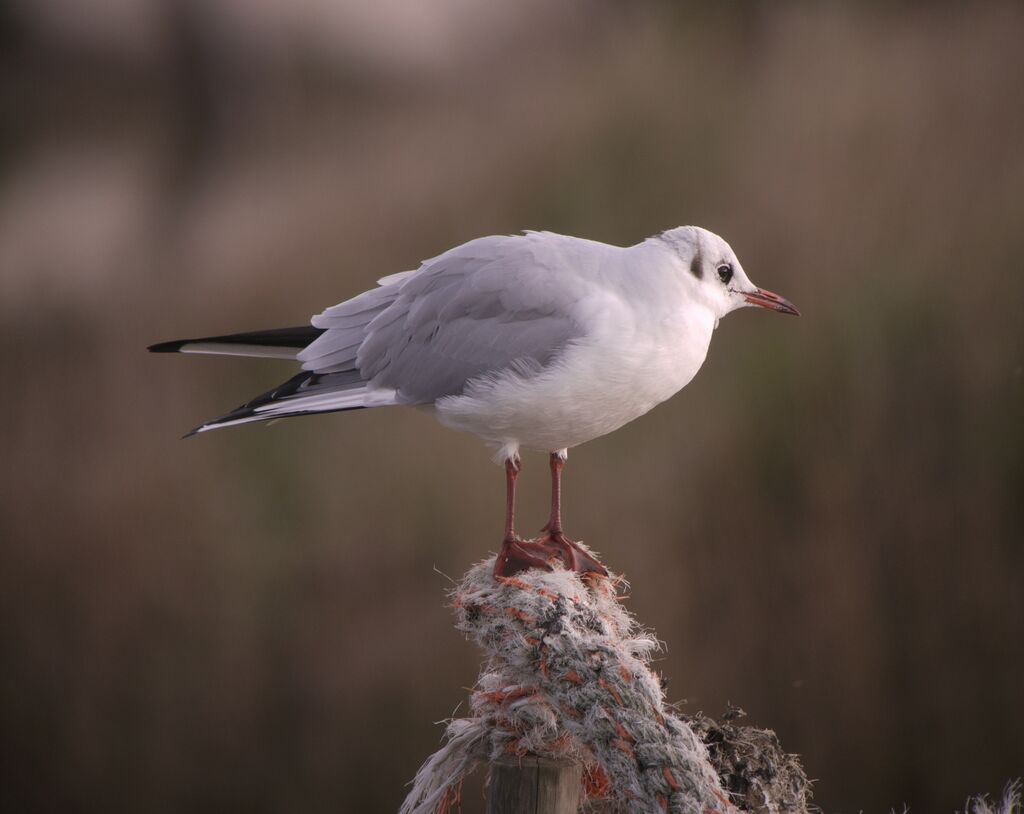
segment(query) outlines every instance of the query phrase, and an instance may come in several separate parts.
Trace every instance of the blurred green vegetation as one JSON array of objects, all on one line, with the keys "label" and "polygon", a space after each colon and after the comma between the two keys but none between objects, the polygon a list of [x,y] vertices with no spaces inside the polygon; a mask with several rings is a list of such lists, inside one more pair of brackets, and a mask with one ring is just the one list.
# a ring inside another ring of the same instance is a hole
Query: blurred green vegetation
[{"label": "blurred green vegetation", "polygon": [[[633,581],[631,606],[670,646],[662,664],[672,696],[715,716],[731,699],[803,757],[824,811],[955,810],[969,793],[997,790],[1023,766],[1021,680],[1024,663],[1024,151],[1024,13],[1018,3],[954,4],[630,4],[439,5],[426,17],[402,0],[382,4],[227,2],[80,3],[91,14],[65,15],[56,1],[2,6],[0,21],[0,375],[6,384],[0,527],[0,787],[17,811],[391,811],[475,676],[478,655],[454,632],[443,604],[448,581],[498,545],[504,494],[501,474],[476,440],[449,433],[414,411],[367,411],[177,439],[185,430],[291,375],[279,362],[146,356],[146,344],[174,337],[290,324],[470,237],[537,227],[623,243],[687,222],[725,235],[754,280],[799,304],[800,321],[744,312],[722,321],[703,372],[681,395],[619,432],[573,451],[566,473],[566,525]],[[534,455],[521,478],[524,529],[545,519],[546,466]]]}]

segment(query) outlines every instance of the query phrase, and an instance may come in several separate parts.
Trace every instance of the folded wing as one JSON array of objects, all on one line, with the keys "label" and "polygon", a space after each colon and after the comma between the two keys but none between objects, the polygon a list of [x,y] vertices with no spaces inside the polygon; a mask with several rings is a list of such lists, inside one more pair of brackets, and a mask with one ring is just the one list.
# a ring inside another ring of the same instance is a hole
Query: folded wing
[{"label": "folded wing", "polygon": [[193,432],[282,417],[393,404],[429,404],[444,396],[460,394],[473,378],[507,369],[536,370],[548,366],[582,330],[571,314],[580,289],[572,283],[580,242],[545,233],[531,233],[521,236],[480,238],[423,263],[418,270],[383,278],[379,287],[325,310],[311,320],[316,336],[293,356],[302,363],[303,373],[223,416],[201,426]]}]

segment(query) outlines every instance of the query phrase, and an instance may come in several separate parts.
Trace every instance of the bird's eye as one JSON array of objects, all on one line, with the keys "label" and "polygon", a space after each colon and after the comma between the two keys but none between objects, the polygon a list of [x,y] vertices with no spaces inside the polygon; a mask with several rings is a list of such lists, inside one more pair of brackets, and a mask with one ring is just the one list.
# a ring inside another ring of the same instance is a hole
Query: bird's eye
[{"label": "bird's eye", "polygon": [[720,279],[724,284],[728,284],[732,278],[734,272],[730,264],[723,264],[717,267],[717,273]]}]

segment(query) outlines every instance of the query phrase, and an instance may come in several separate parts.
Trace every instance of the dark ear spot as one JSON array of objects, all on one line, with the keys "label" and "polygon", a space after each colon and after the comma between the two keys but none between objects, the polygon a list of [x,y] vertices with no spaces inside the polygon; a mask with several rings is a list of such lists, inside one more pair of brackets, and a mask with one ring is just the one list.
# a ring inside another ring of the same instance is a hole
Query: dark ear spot
[{"label": "dark ear spot", "polygon": [[702,258],[699,251],[693,258],[690,265],[690,271],[697,279],[701,279],[703,274],[702,265]]}]

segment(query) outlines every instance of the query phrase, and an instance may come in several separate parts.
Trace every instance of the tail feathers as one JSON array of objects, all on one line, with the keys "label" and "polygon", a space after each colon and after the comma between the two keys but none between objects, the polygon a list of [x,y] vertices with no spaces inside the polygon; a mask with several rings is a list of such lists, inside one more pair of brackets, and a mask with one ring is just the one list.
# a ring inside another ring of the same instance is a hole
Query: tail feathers
[{"label": "tail feathers", "polygon": [[300,351],[317,339],[325,330],[309,325],[296,327],[274,329],[228,335],[179,340],[150,345],[148,351],[160,353],[178,352],[290,359],[294,360]]},{"label": "tail feathers", "polygon": [[366,383],[355,370],[334,373],[320,374],[309,371],[303,371],[279,386],[253,399],[229,413],[200,425],[188,433],[185,437],[214,429],[248,423],[309,414],[349,410],[395,403],[392,392],[375,391],[371,396]]}]

